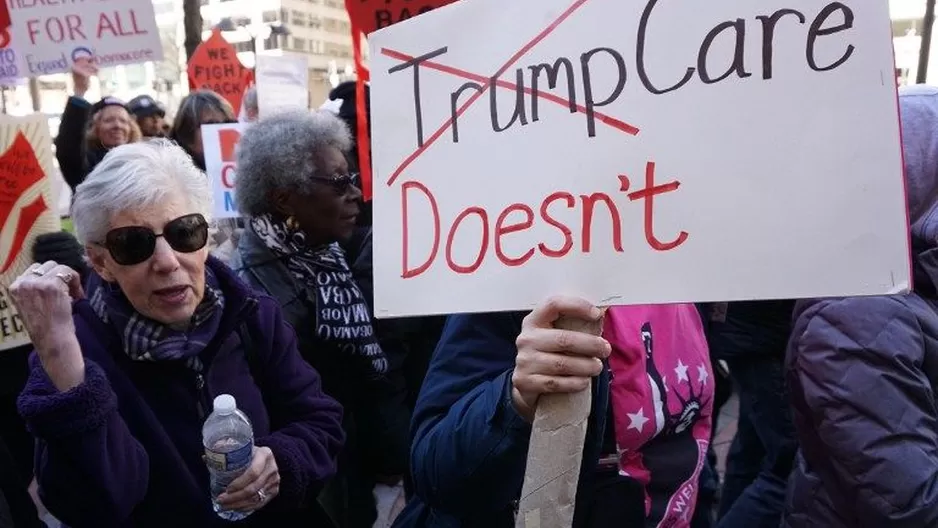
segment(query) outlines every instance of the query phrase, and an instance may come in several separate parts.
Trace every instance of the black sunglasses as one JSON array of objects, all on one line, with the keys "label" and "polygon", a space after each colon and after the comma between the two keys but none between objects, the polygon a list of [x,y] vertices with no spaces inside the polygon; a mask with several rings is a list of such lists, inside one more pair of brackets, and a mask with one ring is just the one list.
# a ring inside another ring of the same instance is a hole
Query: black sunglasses
[{"label": "black sunglasses", "polygon": [[128,226],[114,229],[108,232],[102,245],[108,250],[111,256],[117,264],[127,266],[138,264],[147,260],[154,254],[158,237],[163,237],[173,250],[182,253],[192,253],[205,247],[208,241],[208,223],[202,215],[197,213],[183,216],[168,222],[163,229],[163,233],[158,234],[148,227],[138,226]]},{"label": "black sunglasses", "polygon": [[312,180],[318,183],[330,186],[335,190],[337,194],[345,194],[352,187],[359,187],[359,173],[350,173],[343,175],[331,178],[313,177]]}]

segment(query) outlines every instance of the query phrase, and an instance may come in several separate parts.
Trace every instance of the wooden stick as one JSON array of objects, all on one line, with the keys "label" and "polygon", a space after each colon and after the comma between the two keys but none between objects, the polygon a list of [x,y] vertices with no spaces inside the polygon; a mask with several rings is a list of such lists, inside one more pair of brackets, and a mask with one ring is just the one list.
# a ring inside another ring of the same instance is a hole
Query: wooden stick
[{"label": "wooden stick", "polygon": [[[568,394],[544,394],[538,400],[529,447],[525,476],[516,524],[516,528],[571,528],[573,519],[577,488],[591,405],[592,389],[588,388],[578,393]],[[554,324],[556,328],[601,335],[603,323],[602,317],[597,321],[586,321],[561,318]]]}]

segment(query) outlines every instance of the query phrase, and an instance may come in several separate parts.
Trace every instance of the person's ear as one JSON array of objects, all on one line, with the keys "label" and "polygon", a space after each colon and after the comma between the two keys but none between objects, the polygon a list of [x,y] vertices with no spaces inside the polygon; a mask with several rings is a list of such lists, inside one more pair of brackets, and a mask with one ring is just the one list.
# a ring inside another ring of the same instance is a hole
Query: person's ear
[{"label": "person's ear", "polygon": [[88,260],[95,271],[102,279],[108,282],[115,282],[116,280],[114,275],[109,268],[109,259],[105,249],[95,246],[86,246],[85,250]]},{"label": "person's ear", "polygon": [[284,190],[276,190],[272,196],[272,200],[276,213],[284,218],[288,218],[295,215],[295,210],[293,206],[293,201],[296,193],[291,193]]}]

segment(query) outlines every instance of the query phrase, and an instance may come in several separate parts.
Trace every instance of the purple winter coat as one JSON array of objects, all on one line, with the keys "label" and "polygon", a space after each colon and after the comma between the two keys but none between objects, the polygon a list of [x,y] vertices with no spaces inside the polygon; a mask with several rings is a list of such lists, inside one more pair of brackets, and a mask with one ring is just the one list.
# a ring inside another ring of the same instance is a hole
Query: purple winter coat
[{"label": "purple winter coat", "polygon": [[903,295],[799,302],[796,307],[794,328],[788,349],[786,370],[802,452],[789,483],[787,510],[782,527],[838,527],[913,528],[938,526],[938,206],[938,89],[919,86],[899,92],[914,263],[914,293]]},{"label": "purple winter coat", "polygon": [[[122,352],[119,333],[99,320],[86,300],[76,302],[73,309],[77,334],[87,366],[85,383],[63,394],[54,388],[34,354],[31,377],[19,400],[19,409],[38,441],[36,468],[41,497],[50,512],[70,527],[231,527],[212,512],[207,468],[202,460],[201,427],[215,395],[230,393],[253,423],[256,445],[272,449],[282,478],[279,496],[238,526],[313,526],[317,491],[336,472],[336,458],[344,441],[341,406],[321,392],[319,375],[298,355],[294,330],[283,321],[279,305],[272,299],[249,290],[225,265],[210,257],[208,264],[219,280],[227,302],[218,332],[201,356],[205,364],[204,384],[181,362],[133,362]],[[253,342],[250,360],[242,345],[242,336]]]}]

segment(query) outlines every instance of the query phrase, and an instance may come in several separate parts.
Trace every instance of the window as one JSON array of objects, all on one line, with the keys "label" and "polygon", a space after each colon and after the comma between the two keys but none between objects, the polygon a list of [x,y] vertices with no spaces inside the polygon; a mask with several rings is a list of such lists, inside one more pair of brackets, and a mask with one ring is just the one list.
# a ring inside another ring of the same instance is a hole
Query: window
[{"label": "window", "polygon": [[231,43],[237,52],[252,52],[253,50],[252,42],[250,40],[242,42]]},{"label": "window", "polygon": [[287,9],[281,9],[281,21],[285,24],[289,23],[290,21],[289,13]]},{"label": "window", "polygon": [[291,18],[293,22],[293,25],[300,27],[308,27],[307,18],[308,18],[306,13],[301,11],[295,11],[295,10],[291,12]]},{"label": "window", "polygon": [[264,40],[263,49],[268,50],[281,49],[281,41],[278,35],[273,35]]},{"label": "window", "polygon": [[294,37],[292,40],[292,49],[299,51],[307,51],[307,43],[306,39],[298,38]]},{"label": "window", "polygon": [[352,48],[349,46],[326,42],[324,46],[325,54],[332,57],[348,58],[352,56]]},{"label": "window", "polygon": [[280,21],[280,12],[275,10],[272,10],[263,12],[262,17],[262,21],[265,23],[276,22]]},{"label": "window", "polygon": [[309,52],[316,54],[323,54],[323,42],[318,40],[311,40],[309,43]]},{"label": "window", "polygon": [[309,26],[310,28],[317,29],[321,29],[322,27],[322,19],[319,17],[314,15],[310,15]]}]

